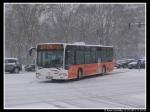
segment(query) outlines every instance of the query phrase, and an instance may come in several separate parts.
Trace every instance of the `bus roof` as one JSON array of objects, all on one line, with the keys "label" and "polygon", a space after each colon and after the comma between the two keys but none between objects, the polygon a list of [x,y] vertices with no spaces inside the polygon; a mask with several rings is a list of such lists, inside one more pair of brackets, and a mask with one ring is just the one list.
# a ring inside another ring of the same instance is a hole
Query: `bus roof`
[{"label": "bus roof", "polygon": [[112,47],[114,46],[110,46],[100,45],[95,45],[83,44],[77,44],[71,43],[73,44],[69,43],[40,43],[37,45],[50,44],[58,44],[69,45],[82,46],[89,46],[102,47]]}]

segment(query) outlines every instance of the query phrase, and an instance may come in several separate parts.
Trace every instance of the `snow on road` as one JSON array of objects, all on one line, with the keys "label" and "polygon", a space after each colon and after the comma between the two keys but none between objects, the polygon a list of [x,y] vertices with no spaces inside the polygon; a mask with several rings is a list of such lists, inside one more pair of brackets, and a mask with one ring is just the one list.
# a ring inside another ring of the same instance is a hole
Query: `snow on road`
[{"label": "snow on road", "polygon": [[146,94],[145,85],[145,69],[141,69],[140,71],[136,69],[131,70],[127,69],[115,69],[115,70],[107,75],[103,76],[98,76],[87,78],[85,78],[79,81],[37,81],[35,78],[35,73],[31,72],[23,72],[19,74],[10,74],[8,73],[4,74],[4,107],[7,108],[45,108],[43,109],[50,108],[145,108],[145,92]]}]

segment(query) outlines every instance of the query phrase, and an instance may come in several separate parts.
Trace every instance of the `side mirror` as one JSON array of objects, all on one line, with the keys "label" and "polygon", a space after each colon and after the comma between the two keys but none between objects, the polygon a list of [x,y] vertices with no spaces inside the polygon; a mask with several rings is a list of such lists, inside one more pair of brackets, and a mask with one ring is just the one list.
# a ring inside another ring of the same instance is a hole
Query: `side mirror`
[{"label": "side mirror", "polygon": [[37,49],[35,47],[31,47],[28,51],[30,56],[32,55],[32,51]]}]

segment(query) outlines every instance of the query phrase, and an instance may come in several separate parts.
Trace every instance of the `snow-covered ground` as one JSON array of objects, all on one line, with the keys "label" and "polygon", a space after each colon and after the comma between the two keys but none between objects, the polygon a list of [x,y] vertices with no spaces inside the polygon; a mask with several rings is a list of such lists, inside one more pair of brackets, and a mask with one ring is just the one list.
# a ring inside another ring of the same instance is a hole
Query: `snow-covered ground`
[{"label": "snow-covered ground", "polygon": [[105,109],[112,108],[146,108],[146,98],[145,94],[146,92],[145,88],[146,84],[145,79],[146,75],[145,74],[145,69],[141,69],[140,71],[136,69],[131,70],[127,69],[115,69],[115,70],[107,75],[103,76],[98,76],[87,78],[85,78],[79,81],[53,81],[55,82],[49,81],[37,81],[35,78],[35,73],[33,72],[22,72],[18,74],[13,74],[5,73],[4,76],[4,108],[43,108],[41,109],[60,108],[101,108]]}]

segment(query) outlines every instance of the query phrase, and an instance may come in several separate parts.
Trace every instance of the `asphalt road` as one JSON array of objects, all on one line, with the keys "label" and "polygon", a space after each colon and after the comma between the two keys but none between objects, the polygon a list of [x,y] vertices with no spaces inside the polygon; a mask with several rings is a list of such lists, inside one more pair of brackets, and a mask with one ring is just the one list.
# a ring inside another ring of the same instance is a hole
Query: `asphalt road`
[{"label": "asphalt road", "polygon": [[139,108],[141,109],[146,108],[145,100],[146,100],[145,95],[146,91],[145,88],[146,84],[145,75],[145,69],[140,70],[140,71],[136,69],[131,70],[127,69],[115,69],[115,70],[107,75],[103,76],[97,76],[81,79],[83,80],[77,81],[37,81],[35,78],[35,73],[31,72],[22,72],[18,74],[13,74],[5,73],[4,76],[4,108],[8,109],[17,108],[40,108],[44,109],[57,108],[57,109],[62,108],[94,108],[111,109],[115,108],[124,109],[128,108],[135,109]]}]

